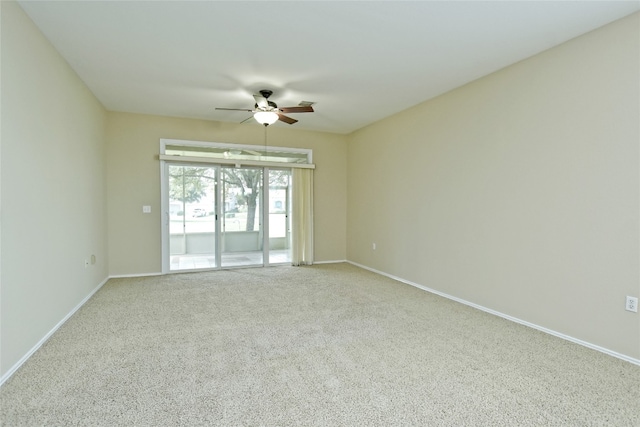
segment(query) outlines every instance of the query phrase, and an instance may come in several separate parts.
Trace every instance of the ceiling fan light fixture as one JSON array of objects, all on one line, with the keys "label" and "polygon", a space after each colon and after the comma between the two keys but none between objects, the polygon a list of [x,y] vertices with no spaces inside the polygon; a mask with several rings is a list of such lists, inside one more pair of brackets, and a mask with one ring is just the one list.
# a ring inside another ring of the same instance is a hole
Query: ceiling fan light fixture
[{"label": "ceiling fan light fixture", "polygon": [[279,118],[278,114],[274,112],[270,111],[259,111],[254,114],[254,117],[257,122],[266,126],[275,123]]}]

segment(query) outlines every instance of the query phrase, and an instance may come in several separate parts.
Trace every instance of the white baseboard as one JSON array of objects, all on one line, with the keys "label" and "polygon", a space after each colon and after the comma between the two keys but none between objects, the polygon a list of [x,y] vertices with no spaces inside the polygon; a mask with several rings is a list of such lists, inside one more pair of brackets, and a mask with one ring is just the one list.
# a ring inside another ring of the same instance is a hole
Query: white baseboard
[{"label": "white baseboard", "polygon": [[109,279],[124,278],[148,277],[151,276],[160,276],[164,274],[160,272],[156,272],[154,273],[150,273],[134,274],[114,275],[109,276]]},{"label": "white baseboard", "polygon": [[7,380],[31,357],[54,333],[74,314],[109,280],[111,277],[107,277],[95,288],[79,303],[61,320],[30,350],[1,377],[0,378],[0,387]]},{"label": "white baseboard", "polygon": [[456,297],[401,278],[369,267],[352,261],[345,261],[353,265],[420,289],[437,295],[460,303],[508,320],[540,331],[583,346],[606,354],[636,365],[640,366],[640,360],[614,351],[567,335],[523,320],[479,305]]},{"label": "white baseboard", "polygon": [[326,261],[314,261],[314,265],[317,264],[329,264],[342,263],[349,262],[346,260],[330,260]]}]

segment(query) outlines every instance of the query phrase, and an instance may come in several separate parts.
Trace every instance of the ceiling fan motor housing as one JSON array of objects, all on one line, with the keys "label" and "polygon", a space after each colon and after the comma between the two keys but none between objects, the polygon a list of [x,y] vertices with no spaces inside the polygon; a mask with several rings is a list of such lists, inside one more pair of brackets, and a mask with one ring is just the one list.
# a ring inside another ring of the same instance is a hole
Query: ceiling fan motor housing
[{"label": "ceiling fan motor housing", "polygon": [[[270,108],[268,109],[271,111],[278,108],[276,103],[268,100],[268,98],[274,93],[270,90],[260,90],[259,92],[265,99],[267,103]],[[256,102],[255,107],[257,109],[264,109],[264,107],[260,108],[258,104]]]},{"label": "ceiling fan motor housing", "polygon": [[255,106],[255,109],[260,110],[271,111],[278,108],[276,104],[275,103],[271,101],[267,101],[270,108],[267,110],[266,108],[262,107],[260,107],[256,102]]}]

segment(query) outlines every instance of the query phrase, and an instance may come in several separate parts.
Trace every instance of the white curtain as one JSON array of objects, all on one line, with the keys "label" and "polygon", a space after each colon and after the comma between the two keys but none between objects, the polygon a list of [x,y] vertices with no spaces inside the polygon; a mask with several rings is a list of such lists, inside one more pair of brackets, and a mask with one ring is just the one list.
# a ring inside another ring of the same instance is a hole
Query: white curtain
[{"label": "white curtain", "polygon": [[313,169],[293,168],[292,183],[292,266],[313,265]]}]

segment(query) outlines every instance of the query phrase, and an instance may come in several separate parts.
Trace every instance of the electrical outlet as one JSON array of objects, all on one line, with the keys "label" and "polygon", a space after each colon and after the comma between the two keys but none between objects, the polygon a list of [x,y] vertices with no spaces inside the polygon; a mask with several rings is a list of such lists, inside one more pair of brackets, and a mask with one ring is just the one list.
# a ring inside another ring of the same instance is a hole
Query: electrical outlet
[{"label": "electrical outlet", "polygon": [[375,250],[376,250],[377,246],[376,243],[372,243],[372,249]]},{"label": "electrical outlet", "polygon": [[626,302],[625,309],[628,311],[634,312],[638,312],[638,298],[636,297],[627,296],[626,298]]}]

